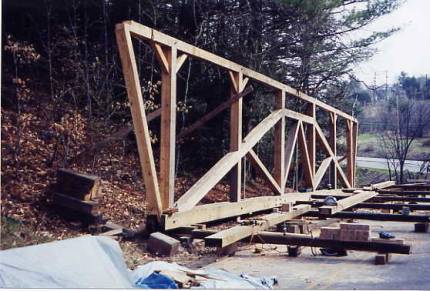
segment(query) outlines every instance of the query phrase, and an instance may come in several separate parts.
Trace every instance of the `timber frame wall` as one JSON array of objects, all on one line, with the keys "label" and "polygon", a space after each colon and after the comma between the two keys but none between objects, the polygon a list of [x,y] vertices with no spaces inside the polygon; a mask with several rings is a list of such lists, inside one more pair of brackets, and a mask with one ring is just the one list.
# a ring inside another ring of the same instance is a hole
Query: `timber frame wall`
[{"label": "timber frame wall", "polygon": [[[275,207],[283,203],[300,199],[296,194],[284,194],[287,179],[296,143],[297,142],[301,153],[306,185],[314,190],[318,187],[326,171],[331,167],[331,179],[336,188],[339,175],[344,185],[349,188],[354,187],[358,124],[355,118],[327,104],[266,76],[199,48],[132,21],[125,21],[116,25],[116,36],[129,100],[150,213],[157,215],[165,230],[179,227],[248,213]],[[176,125],[176,74],[188,58],[195,58],[215,64],[227,70],[231,80],[230,119],[230,152],[225,155],[184,194],[175,202],[174,196]],[[160,170],[158,180],[149,133],[148,124],[151,114],[146,115],[132,41],[132,36],[147,42],[153,47],[162,71],[161,110],[157,113],[161,115]],[[275,109],[243,138],[242,134],[242,99],[240,93],[244,91],[250,79],[270,87],[276,91]],[[269,196],[241,200],[241,176],[242,160],[246,155],[278,196]],[[274,153],[274,168],[272,172],[267,169],[252,149],[257,143],[273,126],[275,128]],[[196,206],[201,200],[223,177],[230,173],[231,180],[230,202],[219,203]],[[336,125],[338,117],[346,121],[346,174],[342,169],[336,156]],[[330,137],[326,138],[316,119],[316,108],[320,108],[328,112],[331,118]],[[304,100],[308,105],[306,115],[286,108],[286,97]],[[317,139],[327,155],[316,170],[316,155]],[[294,120],[294,125],[286,132],[286,118]]]}]

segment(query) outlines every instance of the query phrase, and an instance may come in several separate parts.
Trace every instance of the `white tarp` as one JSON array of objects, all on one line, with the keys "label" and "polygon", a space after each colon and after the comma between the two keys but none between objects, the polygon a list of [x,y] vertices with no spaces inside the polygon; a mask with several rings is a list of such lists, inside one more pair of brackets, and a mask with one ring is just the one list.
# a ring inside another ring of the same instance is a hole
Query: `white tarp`
[{"label": "white tarp", "polygon": [[209,275],[207,279],[200,281],[201,285],[195,288],[208,289],[270,289],[274,282],[273,278],[256,278],[243,274],[239,276],[220,269],[210,268],[205,268],[197,270],[192,270],[174,263],[169,263],[161,261],[151,262],[141,266],[132,271],[127,268],[118,242],[111,238],[100,236],[83,236],[81,237],[37,245],[0,251],[0,288],[103,288],[107,289],[120,288],[136,288],[135,284],[139,279],[143,280],[156,271],[168,270],[185,272],[189,271],[194,274]]},{"label": "white tarp", "polygon": [[94,236],[83,236],[81,237],[37,245],[0,251],[0,288],[130,288],[134,287],[129,271],[126,265],[118,242],[108,237]]}]

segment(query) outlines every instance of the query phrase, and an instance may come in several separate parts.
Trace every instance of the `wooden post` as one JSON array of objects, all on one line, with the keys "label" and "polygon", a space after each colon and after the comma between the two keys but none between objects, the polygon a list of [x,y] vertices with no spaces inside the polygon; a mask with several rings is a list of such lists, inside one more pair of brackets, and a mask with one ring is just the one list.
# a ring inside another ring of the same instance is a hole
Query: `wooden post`
[{"label": "wooden post", "polygon": [[[230,152],[238,151],[242,142],[242,98],[231,104],[230,109]],[[242,160],[239,160],[237,164],[233,167],[230,173],[230,201],[235,202],[240,201],[241,197],[241,168]],[[230,93],[231,91],[231,97],[239,93],[243,90],[243,74],[240,72],[235,72],[229,71],[231,86]]]},{"label": "wooden post", "polygon": [[[311,170],[311,179],[313,180],[315,176],[316,156],[316,135],[315,126],[312,124],[308,125],[308,126],[306,134],[307,146],[308,151]],[[307,110],[307,114],[310,116],[315,120],[316,116],[316,107],[314,103],[309,103],[308,106]],[[313,185],[308,184],[307,186],[310,187],[314,190],[315,190]]]},{"label": "wooden post", "polygon": [[[337,117],[336,113],[332,112],[330,112],[330,118],[331,122],[330,127],[330,134],[329,143],[334,155],[335,159],[337,155]],[[337,189],[337,170],[336,166],[334,162],[332,162],[330,168],[330,180],[334,189]]]},{"label": "wooden post", "polygon": [[[285,117],[282,117],[279,121],[275,126],[274,149],[274,166],[273,175],[275,180],[279,186],[282,193],[284,192],[284,188],[285,182],[284,184],[285,174]],[[284,109],[285,107],[286,95],[284,90],[280,90],[275,97],[275,109]]]},{"label": "wooden post", "polygon": [[137,67],[136,61],[129,29],[128,24],[123,23],[116,25],[116,37],[119,50],[122,67],[127,90],[128,99],[129,99],[139,155],[141,168],[145,183],[148,206],[149,213],[161,215],[162,211],[162,206],[152,149],[148,126],[145,111]]},{"label": "wooden post", "polygon": [[350,185],[350,187],[353,187],[354,177],[354,170],[353,172],[354,166],[354,155],[353,128],[352,121],[348,120],[346,120],[346,143],[347,171],[346,176],[347,174],[347,179]]},{"label": "wooden post", "polygon": [[353,127],[353,159],[352,168],[353,170],[352,183],[351,187],[355,187],[356,173],[356,167],[357,149],[358,145],[357,141],[358,135],[358,122],[356,122],[352,121]]},{"label": "wooden post", "polygon": [[177,70],[176,66],[177,58],[177,50],[175,46],[163,48],[157,44],[154,44],[156,55],[162,69],[161,79],[162,83],[161,94],[161,128],[160,151],[160,192],[162,203],[162,210],[173,207],[174,197],[175,163],[176,114],[176,74]]}]

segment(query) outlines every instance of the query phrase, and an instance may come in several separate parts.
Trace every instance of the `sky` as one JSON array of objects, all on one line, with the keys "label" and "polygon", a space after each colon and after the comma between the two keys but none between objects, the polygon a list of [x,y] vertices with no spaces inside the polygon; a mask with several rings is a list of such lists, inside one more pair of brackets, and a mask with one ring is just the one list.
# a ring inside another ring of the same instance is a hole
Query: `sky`
[{"label": "sky", "polygon": [[367,27],[366,30],[373,31],[382,31],[390,28],[394,26],[400,26],[401,30],[390,37],[376,45],[378,52],[368,61],[359,65],[354,71],[358,78],[370,85],[374,85],[375,72],[376,74],[376,85],[385,84],[387,74],[388,79],[388,83],[393,83],[397,78],[401,71],[405,72],[409,75],[413,75],[418,76],[428,74],[430,79],[430,0],[407,0],[402,6],[390,14],[382,17]]}]

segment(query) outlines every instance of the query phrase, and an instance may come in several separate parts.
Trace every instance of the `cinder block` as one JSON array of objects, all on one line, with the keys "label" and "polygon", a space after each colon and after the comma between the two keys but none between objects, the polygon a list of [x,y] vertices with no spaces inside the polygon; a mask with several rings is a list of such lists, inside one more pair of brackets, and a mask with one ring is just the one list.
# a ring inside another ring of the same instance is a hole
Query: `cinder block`
[{"label": "cinder block", "polygon": [[164,234],[159,232],[155,232],[150,235],[147,246],[148,251],[155,255],[166,256],[171,256],[177,254],[179,249],[180,243],[180,241],[173,238]]},{"label": "cinder block", "polygon": [[350,223],[340,223],[340,229],[343,230],[357,230],[370,231],[370,225],[366,224]]},{"label": "cinder block", "polygon": [[319,238],[321,239],[338,240],[340,239],[340,229],[336,227],[321,227],[320,230],[321,231],[320,234]]}]

